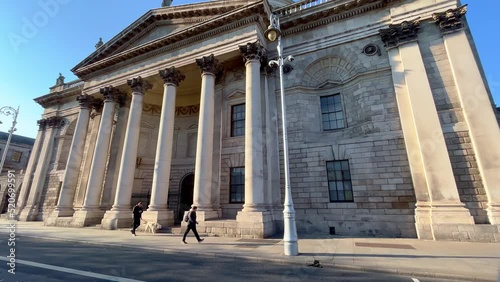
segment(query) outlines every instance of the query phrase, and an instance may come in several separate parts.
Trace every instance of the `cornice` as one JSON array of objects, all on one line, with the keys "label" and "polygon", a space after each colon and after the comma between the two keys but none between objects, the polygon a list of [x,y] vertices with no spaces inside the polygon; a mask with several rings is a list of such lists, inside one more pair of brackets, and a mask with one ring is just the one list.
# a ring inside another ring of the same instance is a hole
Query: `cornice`
[{"label": "cornice", "polygon": [[62,100],[73,97],[77,98],[76,97],[82,94],[83,85],[83,81],[78,80],[63,85],[63,90],[56,92],[52,92],[48,94],[35,98],[34,97],[34,101],[40,105],[45,108],[55,104],[59,104]]},{"label": "cornice", "polygon": [[[262,13],[264,12],[264,6],[262,1],[256,2],[249,4],[245,1],[235,1],[235,4],[231,6],[221,6],[213,9],[197,10],[190,10],[179,12],[158,14],[150,11],[140,19],[141,24],[136,27],[137,31],[125,29],[120,35],[120,39],[113,38],[110,42],[104,45],[85,60],[73,68],[72,70],[78,77],[83,78],[96,71],[121,62],[167,47],[174,45],[186,40],[192,42],[195,37],[198,40],[203,39],[205,34],[213,34],[213,30],[218,30],[229,22],[237,21],[239,19]],[[213,14],[219,16],[204,21],[174,33],[141,45],[114,55],[110,55],[116,52],[124,43],[133,41],[137,34],[142,32],[148,28],[152,29],[156,26],[155,22],[169,19],[170,17],[175,18],[186,17],[193,14],[204,16],[208,16],[212,10],[217,8],[218,12]],[[95,53],[101,49],[100,53]],[[243,2],[248,5],[242,5]]]}]

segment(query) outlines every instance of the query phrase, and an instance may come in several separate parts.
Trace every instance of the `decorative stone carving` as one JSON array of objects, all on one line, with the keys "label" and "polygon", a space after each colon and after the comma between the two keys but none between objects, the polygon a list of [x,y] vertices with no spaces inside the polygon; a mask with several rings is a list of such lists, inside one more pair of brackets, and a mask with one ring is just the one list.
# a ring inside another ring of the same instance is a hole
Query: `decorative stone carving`
[{"label": "decorative stone carving", "polygon": [[250,60],[260,60],[264,57],[266,56],[266,49],[263,47],[257,42],[253,43],[248,43],[245,45],[240,45],[239,48],[241,53],[244,58],[245,61]]},{"label": "decorative stone carving", "polygon": [[77,101],[79,102],[81,108],[85,108],[90,109],[93,107],[95,101],[94,97],[86,94],[82,94],[77,97]]},{"label": "decorative stone carving", "polygon": [[64,80],[66,78],[60,73],[59,72],[59,76],[56,81],[56,86],[64,84]]},{"label": "decorative stone carving", "polygon": [[176,107],[175,110],[175,115],[178,116],[188,116],[198,114],[200,109],[200,105],[198,104],[199,105],[180,106]]},{"label": "decorative stone carving", "polygon": [[161,6],[162,7],[169,7],[171,5],[172,1],[173,0],[163,0]]},{"label": "decorative stone carving", "polygon": [[372,56],[377,54],[378,55],[380,56],[381,54],[380,49],[377,45],[373,44],[368,44],[363,48],[362,53],[368,56]]},{"label": "decorative stone carving", "polygon": [[55,117],[50,117],[45,120],[47,120],[47,124],[50,128],[51,127],[55,128],[63,126],[64,124],[63,118],[58,116],[53,116]]},{"label": "decorative stone carving", "polygon": [[290,72],[294,69],[292,65],[288,64],[284,64],[283,67],[283,73],[285,74],[287,74],[292,73]]},{"label": "decorative stone carving", "polygon": [[148,113],[152,115],[160,115],[161,113],[161,107],[160,105],[148,104],[144,103],[143,107],[143,111],[144,113]]},{"label": "decorative stone carving", "polygon": [[202,73],[206,73],[205,72],[214,74],[217,78],[218,77],[222,76],[224,70],[222,66],[214,56],[212,53],[210,56],[206,56],[201,59],[196,59],[196,63],[200,68]]},{"label": "decorative stone carving", "polygon": [[102,46],[103,46],[104,43],[103,42],[101,37],[100,37],[98,42],[95,46],[96,49],[98,49]]},{"label": "decorative stone carving", "polygon": [[172,68],[168,68],[159,71],[160,76],[161,76],[166,84],[171,83],[178,87],[181,81],[185,80],[185,75],[184,75],[178,70],[174,67],[170,67]]},{"label": "decorative stone carving", "polygon": [[100,89],[100,93],[104,96],[104,101],[113,101],[120,104],[123,103],[124,103],[125,95],[127,95],[118,89],[112,86],[108,86]]},{"label": "decorative stone carving", "polygon": [[417,40],[417,37],[420,26],[418,25],[420,24],[419,19],[416,19],[412,21],[405,21],[400,24],[393,25],[389,25],[389,28],[379,30],[379,33],[384,43],[386,48],[393,48],[406,43]]},{"label": "decorative stone carving", "polygon": [[39,128],[40,131],[45,129],[47,124],[47,119],[41,119],[37,121],[37,126],[38,124]]},{"label": "decorative stone carving", "polygon": [[438,24],[442,33],[446,33],[453,32],[459,30],[463,28],[463,24],[461,18],[466,14],[467,10],[467,5],[462,6],[455,9],[450,9],[444,12],[438,13],[434,13],[432,16],[436,24]]},{"label": "decorative stone carving", "polygon": [[133,92],[138,92],[144,94],[146,90],[148,90],[152,88],[152,85],[147,82],[147,81],[143,79],[139,76],[140,77],[134,78],[132,79],[127,81],[128,84],[131,88]]}]

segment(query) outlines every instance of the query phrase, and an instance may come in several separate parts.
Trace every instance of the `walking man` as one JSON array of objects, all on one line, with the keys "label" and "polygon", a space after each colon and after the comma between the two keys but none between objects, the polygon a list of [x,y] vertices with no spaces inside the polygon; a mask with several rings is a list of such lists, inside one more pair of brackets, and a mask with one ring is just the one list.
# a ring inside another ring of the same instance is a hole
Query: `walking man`
[{"label": "walking man", "polygon": [[142,202],[138,202],[136,206],[134,206],[133,211],[133,228],[131,231],[132,235],[135,236],[136,236],[136,232],[135,234],[136,229],[140,226],[141,222],[142,216],[143,211]]},{"label": "walking man", "polygon": [[188,222],[188,226],[184,234],[182,242],[185,244],[187,244],[186,239],[186,237],[190,230],[193,230],[193,232],[196,238],[199,243],[203,242],[205,240],[200,238],[195,225],[199,223],[196,220],[196,213],[197,207],[195,206],[193,206],[187,215]]}]

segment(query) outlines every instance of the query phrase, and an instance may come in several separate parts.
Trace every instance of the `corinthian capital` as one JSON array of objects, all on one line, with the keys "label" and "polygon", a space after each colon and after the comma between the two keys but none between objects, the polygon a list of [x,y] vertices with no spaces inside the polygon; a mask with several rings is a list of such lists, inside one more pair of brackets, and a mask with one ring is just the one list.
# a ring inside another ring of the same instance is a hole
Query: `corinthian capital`
[{"label": "corinthian capital", "polygon": [[177,86],[178,87],[181,81],[185,80],[185,75],[184,75],[178,70],[174,67],[170,67],[172,68],[168,68],[159,71],[160,76],[162,77],[165,83],[171,83]]},{"label": "corinthian capital", "polygon": [[124,98],[127,95],[118,89],[112,86],[108,86],[100,89],[100,93],[104,96],[104,101],[107,102],[112,101],[117,103],[121,103]]},{"label": "corinthian capital", "polygon": [[138,92],[144,94],[146,90],[148,90],[152,88],[152,85],[150,84],[139,76],[136,78],[134,78],[127,81],[128,84],[131,88],[133,92]]},{"label": "corinthian capital", "polygon": [[39,126],[39,130],[41,131],[45,129],[47,124],[47,119],[41,119],[37,121],[37,125]]},{"label": "corinthian capital", "polygon": [[399,24],[392,25],[394,24],[389,25],[389,28],[379,30],[379,34],[382,40],[387,48],[393,48],[403,44],[417,40],[417,37],[420,26],[419,19],[411,21],[405,21]]},{"label": "corinthian capital", "polygon": [[240,45],[239,48],[241,53],[245,60],[261,60],[266,55],[266,51],[264,47],[263,47],[257,42],[253,43],[248,43],[245,45]]},{"label": "corinthian capital", "polygon": [[86,94],[82,94],[77,97],[77,101],[79,102],[81,108],[90,109],[92,108],[95,98],[94,100],[94,97]]},{"label": "corinthian capital", "polygon": [[438,13],[434,13],[433,16],[434,22],[439,26],[442,33],[447,33],[459,30],[463,28],[462,17],[466,14],[467,10],[467,4],[462,6],[454,9],[450,9],[444,12]]},{"label": "corinthian capital", "polygon": [[196,59],[196,63],[200,68],[202,73],[211,73],[215,75],[217,77],[221,76],[223,73],[223,68],[221,64],[220,65],[217,59],[216,60],[213,54],[209,55],[211,56],[206,56],[201,59]]},{"label": "corinthian capital", "polygon": [[53,116],[55,117],[50,117],[45,120],[47,120],[47,124],[49,127],[53,127],[56,128],[61,126],[64,125],[63,118],[58,116]]}]

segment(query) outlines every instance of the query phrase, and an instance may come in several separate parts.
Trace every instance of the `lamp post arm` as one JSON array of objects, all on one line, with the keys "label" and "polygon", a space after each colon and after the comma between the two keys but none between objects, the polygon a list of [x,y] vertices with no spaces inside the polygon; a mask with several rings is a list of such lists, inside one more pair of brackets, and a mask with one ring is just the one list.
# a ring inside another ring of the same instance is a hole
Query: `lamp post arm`
[{"label": "lamp post arm", "polygon": [[7,115],[13,115],[13,122],[11,127],[8,132],[9,132],[9,135],[3,152],[1,161],[0,162],[0,174],[1,174],[7,154],[13,133],[17,130],[15,127],[17,123],[17,118],[19,111],[19,105],[17,109],[17,110],[11,107],[7,107],[0,108],[0,113]]}]

